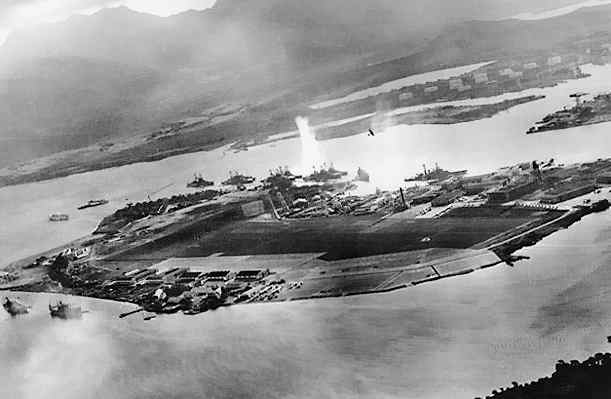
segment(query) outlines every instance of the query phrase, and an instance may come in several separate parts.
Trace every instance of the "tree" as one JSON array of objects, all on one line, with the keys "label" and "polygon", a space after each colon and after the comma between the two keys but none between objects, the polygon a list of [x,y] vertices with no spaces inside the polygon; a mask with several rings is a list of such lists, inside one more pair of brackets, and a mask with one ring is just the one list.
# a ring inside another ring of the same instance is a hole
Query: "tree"
[{"label": "tree", "polygon": [[53,262],[50,267],[52,272],[62,272],[66,270],[69,265],[69,263],[68,259],[64,256],[60,254],[60,255],[57,256]]}]

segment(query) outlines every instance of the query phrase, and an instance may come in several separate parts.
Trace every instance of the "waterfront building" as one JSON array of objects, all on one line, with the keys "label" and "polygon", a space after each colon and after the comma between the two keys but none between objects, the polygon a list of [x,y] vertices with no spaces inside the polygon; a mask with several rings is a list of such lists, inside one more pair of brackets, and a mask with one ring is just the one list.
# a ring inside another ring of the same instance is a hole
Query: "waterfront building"
[{"label": "waterfront building", "polygon": [[413,93],[409,92],[404,92],[399,94],[399,101],[402,102],[408,101],[414,98],[414,97]]},{"label": "waterfront building", "polygon": [[463,85],[463,83],[462,79],[458,78],[454,78],[449,80],[449,89],[452,90],[456,90],[460,89]]},{"label": "waterfront building", "polygon": [[238,281],[256,281],[260,280],[265,277],[266,273],[264,270],[242,270],[236,274],[235,280]]},{"label": "waterfront building", "polygon": [[548,57],[547,64],[549,66],[553,66],[561,64],[562,60],[562,58],[563,57],[559,56]]},{"label": "waterfront building", "polygon": [[523,196],[527,194],[531,193],[537,190],[539,186],[536,181],[530,181],[528,182],[520,183],[500,188],[500,189],[487,193],[488,201],[492,203],[502,203],[512,201],[518,199]]},{"label": "waterfront building", "polygon": [[228,270],[222,270],[218,271],[212,271],[206,274],[207,281],[222,282],[224,282],[230,280],[231,274],[232,273]]},{"label": "waterfront building", "polygon": [[473,79],[477,85],[478,84],[489,82],[488,81],[488,76],[486,72],[476,72],[474,73],[473,74]]},{"label": "waterfront building", "polygon": [[573,187],[561,187],[551,190],[545,194],[541,200],[541,202],[549,204],[554,204],[562,202],[587,194],[596,190],[596,186],[593,184],[587,184],[579,186],[570,185]]},{"label": "waterfront building", "polygon": [[455,190],[446,192],[439,196],[433,199],[431,204],[433,207],[437,207],[446,206],[454,202],[460,198],[464,193],[460,190]]}]

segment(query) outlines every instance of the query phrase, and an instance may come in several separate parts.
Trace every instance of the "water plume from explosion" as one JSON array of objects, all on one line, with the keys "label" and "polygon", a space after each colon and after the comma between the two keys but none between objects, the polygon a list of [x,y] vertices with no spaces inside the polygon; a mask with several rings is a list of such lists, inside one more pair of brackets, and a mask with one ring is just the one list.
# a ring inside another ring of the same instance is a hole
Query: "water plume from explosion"
[{"label": "water plume from explosion", "polygon": [[301,173],[307,174],[311,171],[312,167],[316,167],[321,163],[319,150],[317,141],[314,133],[309,125],[308,119],[299,115],[295,120],[297,126],[300,134],[302,155],[301,164]]}]

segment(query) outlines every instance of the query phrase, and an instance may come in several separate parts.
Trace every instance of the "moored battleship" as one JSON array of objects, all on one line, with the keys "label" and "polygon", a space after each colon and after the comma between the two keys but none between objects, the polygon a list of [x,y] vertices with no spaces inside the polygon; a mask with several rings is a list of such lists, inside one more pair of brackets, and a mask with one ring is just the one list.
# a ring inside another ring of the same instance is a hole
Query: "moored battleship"
[{"label": "moored battleship", "polygon": [[405,179],[405,182],[424,181],[442,181],[451,177],[458,177],[463,176],[467,174],[467,170],[454,171],[448,171],[441,168],[436,164],[435,169],[431,170],[427,169],[425,164],[423,167],[423,173],[418,174],[413,177]]},{"label": "moored battleship", "polygon": [[342,171],[335,169],[332,165],[327,168],[323,168],[316,170],[311,174],[303,178],[306,181],[321,182],[325,182],[333,180],[338,180],[347,175],[349,172]]},{"label": "moored battleship", "polygon": [[241,186],[243,185],[252,183],[256,181],[255,177],[243,175],[235,171],[232,172],[230,172],[230,177],[226,180],[221,183],[224,185],[230,185]]},{"label": "moored battleship", "polygon": [[213,181],[209,181],[203,178],[204,177],[200,174],[195,174],[193,180],[187,183],[187,187],[190,188],[202,188],[211,186],[215,185]]},{"label": "moored battleship", "polygon": [[109,201],[104,199],[99,199],[95,200],[90,200],[85,204],[78,207],[77,209],[80,210],[92,207],[102,206],[103,205],[108,204]]},{"label": "moored battleship", "polygon": [[536,122],[535,126],[528,129],[527,134],[541,133],[541,132],[565,129],[580,126],[597,123],[608,122],[611,118],[611,93],[601,94],[597,95],[592,99],[584,102],[580,99],[588,93],[573,93],[569,97],[575,99],[575,105],[570,108],[566,108],[547,115],[540,121]]},{"label": "moored battleship", "polygon": [[357,171],[355,179],[356,181],[369,182],[370,180],[370,175],[363,169],[359,167]]},{"label": "moored battleship", "polygon": [[54,305],[49,304],[49,310],[51,317],[55,318],[68,319],[72,319],[81,318],[83,312],[80,306],[74,306],[60,301]]},{"label": "moored battleship", "polygon": [[6,297],[2,304],[4,309],[12,316],[20,315],[29,313],[29,307],[15,299],[11,299]]}]

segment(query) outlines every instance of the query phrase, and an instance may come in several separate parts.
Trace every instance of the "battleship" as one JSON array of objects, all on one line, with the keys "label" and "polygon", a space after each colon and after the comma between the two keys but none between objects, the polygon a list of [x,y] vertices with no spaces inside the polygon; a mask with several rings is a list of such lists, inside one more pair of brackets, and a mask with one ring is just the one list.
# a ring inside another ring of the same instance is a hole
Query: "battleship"
[{"label": "battleship", "polygon": [[569,97],[575,99],[575,105],[571,108],[566,108],[547,115],[540,121],[536,122],[534,126],[528,129],[526,133],[531,134],[539,133],[547,131],[560,130],[584,125],[608,122],[611,118],[611,93],[601,94],[595,96],[592,100],[582,101],[582,97],[588,95],[588,93],[580,93],[572,93]]},{"label": "battleship", "polygon": [[240,174],[236,171],[232,171],[231,173],[230,171],[230,177],[226,180],[221,183],[224,185],[228,185],[241,186],[255,182],[256,180],[255,178],[251,176],[247,176]]},{"label": "battleship", "polygon": [[278,189],[285,190],[292,186],[293,182],[304,177],[301,175],[295,175],[287,168],[280,167],[274,170],[270,170],[270,175],[267,177],[261,180],[264,189]]},{"label": "battleship", "polygon": [[279,167],[274,170],[270,170],[270,177],[282,177],[292,181],[299,179],[303,177],[302,175],[296,175],[291,172],[288,167]]},{"label": "battleship", "polygon": [[93,207],[101,206],[109,203],[109,201],[104,199],[99,199],[95,200],[90,200],[85,204],[82,205],[77,208],[79,210],[85,209]]},{"label": "battleship", "polygon": [[51,318],[70,319],[74,319],[81,318],[83,312],[80,306],[74,306],[60,301],[54,305],[49,304],[49,310]]},{"label": "battleship", "polygon": [[405,182],[428,181],[442,181],[447,179],[451,177],[459,177],[463,176],[467,174],[467,170],[454,171],[448,171],[441,168],[435,163],[435,169],[431,170],[427,170],[426,165],[423,165],[423,172],[418,174],[413,177],[404,179]]},{"label": "battleship", "polygon": [[316,170],[311,174],[303,178],[304,181],[321,182],[325,182],[333,180],[338,180],[347,175],[349,172],[342,171],[335,169],[332,165],[325,169],[324,167],[318,170]]},{"label": "battleship", "polygon": [[29,307],[15,299],[11,299],[6,296],[3,302],[3,307],[11,316],[15,316],[29,313]]},{"label": "battleship", "polygon": [[370,181],[370,177],[368,173],[363,169],[359,167],[356,174],[355,180],[358,181],[364,182],[368,182]]},{"label": "battleship", "polygon": [[187,183],[187,187],[190,188],[202,188],[211,186],[215,185],[213,181],[209,181],[203,178],[201,174],[194,174],[194,176],[193,180]]}]

